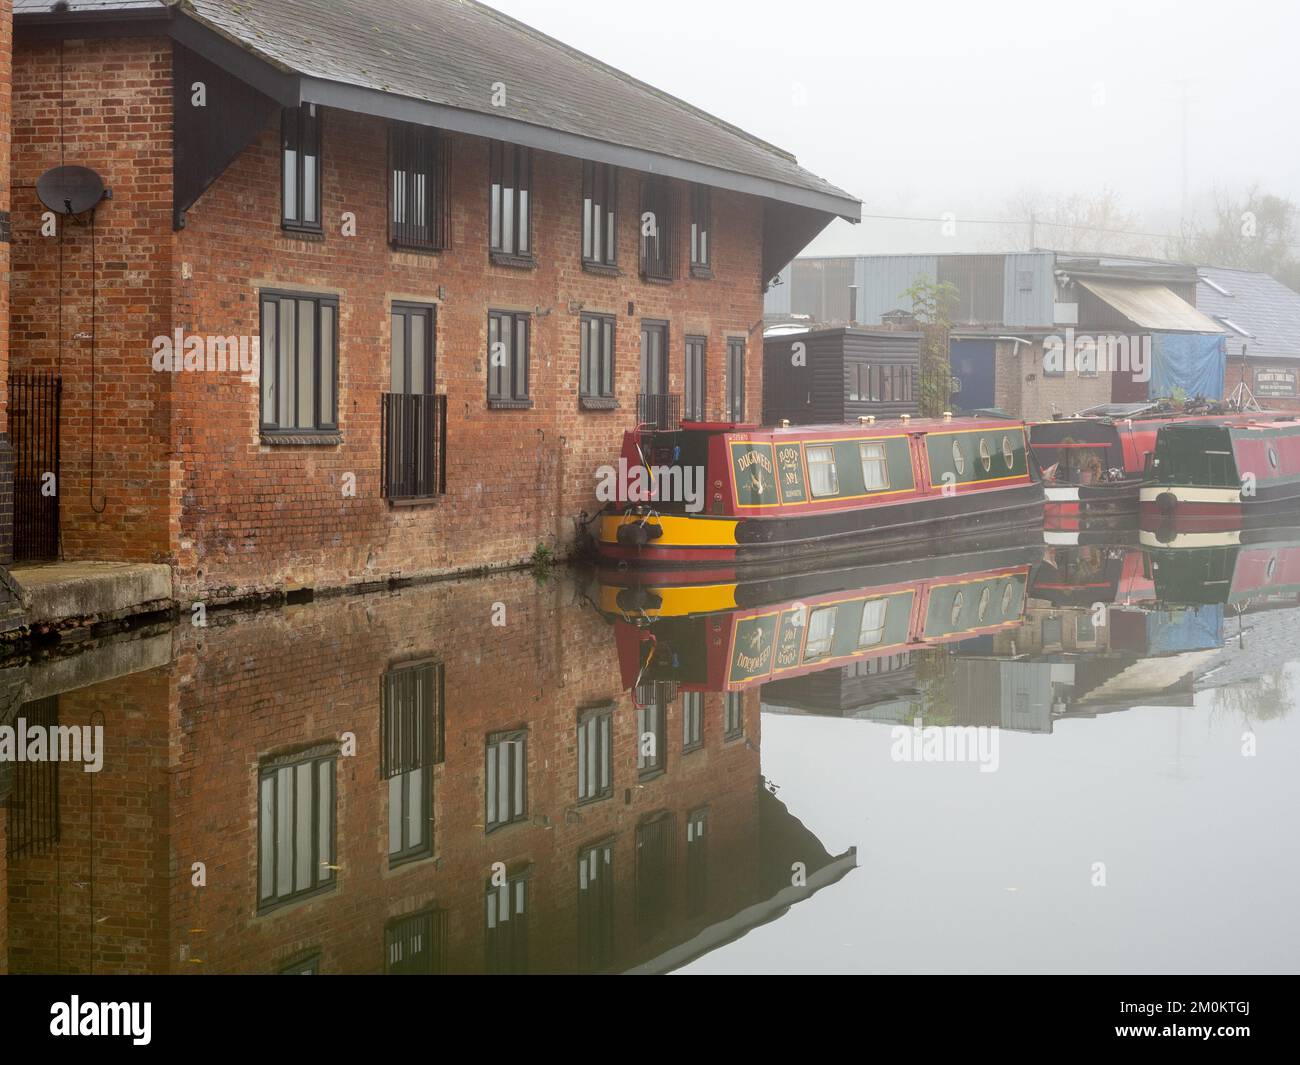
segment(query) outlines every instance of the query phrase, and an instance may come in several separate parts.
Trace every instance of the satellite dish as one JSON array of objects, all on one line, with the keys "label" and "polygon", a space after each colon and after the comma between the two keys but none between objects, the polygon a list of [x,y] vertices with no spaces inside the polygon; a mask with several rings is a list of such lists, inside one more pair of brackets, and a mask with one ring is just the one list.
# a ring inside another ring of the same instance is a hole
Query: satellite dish
[{"label": "satellite dish", "polygon": [[79,166],[60,166],[47,171],[38,179],[36,187],[38,197],[44,206],[59,214],[79,215],[93,209],[105,196],[105,186],[101,176],[91,169]]}]

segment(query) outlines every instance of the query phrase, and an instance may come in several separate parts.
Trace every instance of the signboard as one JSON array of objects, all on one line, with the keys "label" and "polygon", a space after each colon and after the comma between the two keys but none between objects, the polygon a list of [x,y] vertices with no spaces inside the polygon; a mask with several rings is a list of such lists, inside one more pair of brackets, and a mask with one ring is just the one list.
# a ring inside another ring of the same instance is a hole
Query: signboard
[{"label": "signboard", "polygon": [[807,610],[802,606],[784,611],[781,615],[776,649],[775,672],[791,669],[800,665],[800,656],[802,645],[802,639],[807,620]]},{"label": "signboard", "polygon": [[1277,367],[1266,369],[1256,369],[1254,394],[1258,397],[1281,398],[1289,398],[1297,396],[1297,369],[1293,367]]},{"label": "signboard", "polygon": [[777,472],[771,444],[744,443],[732,442],[731,451],[737,505],[744,507],[777,506],[780,502],[777,486]]},{"label": "signboard", "polygon": [[802,458],[802,450],[800,444],[783,444],[776,447],[776,456],[778,476],[782,501],[786,503],[801,503],[807,501],[807,491]]},{"label": "signboard", "polygon": [[736,624],[730,678],[731,682],[741,682],[769,674],[772,667],[773,645],[778,619],[776,613],[762,616],[743,619]]}]

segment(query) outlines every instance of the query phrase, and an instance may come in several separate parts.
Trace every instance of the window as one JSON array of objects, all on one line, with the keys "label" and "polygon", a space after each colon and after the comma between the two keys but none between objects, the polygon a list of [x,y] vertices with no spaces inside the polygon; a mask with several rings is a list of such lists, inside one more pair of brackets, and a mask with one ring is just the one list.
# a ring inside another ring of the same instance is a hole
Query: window
[{"label": "window", "polygon": [[395,123],[389,126],[389,240],[394,247],[433,251],[444,250],[449,243],[446,229],[447,213],[445,201],[446,185],[442,143],[437,129],[403,123]]},{"label": "window", "polygon": [[992,462],[992,453],[987,439],[981,437],[979,448],[979,452],[981,464],[985,472],[991,472]]},{"label": "window", "polygon": [[1076,640],[1081,643],[1090,643],[1096,641],[1096,631],[1091,614],[1085,613],[1076,616]]},{"label": "window", "polygon": [[433,854],[432,823],[432,767],[442,761],[442,705],[443,675],[441,666],[433,663],[418,663],[391,669],[381,679],[381,778],[387,780],[389,793],[388,853],[391,867]]},{"label": "window", "polygon": [[488,398],[490,407],[529,407],[529,347],[530,319],[526,313],[489,312]]},{"label": "window", "polygon": [[667,180],[656,177],[646,177],[642,184],[641,225],[641,272],[646,278],[669,280],[673,279],[672,244],[672,229],[674,224],[672,206],[672,187]]},{"label": "window", "polygon": [[493,141],[490,150],[490,250],[496,260],[519,265],[532,265],[530,184],[531,180],[531,149]]},{"label": "window", "polygon": [[705,417],[705,396],[706,364],[705,359],[706,339],[701,337],[687,337],[685,343],[684,417],[688,420],[703,421]]},{"label": "window", "polygon": [[389,975],[431,975],[444,973],[445,967],[447,917],[446,911],[431,909],[423,912],[395,919],[387,923],[385,930],[385,973]]},{"label": "window", "polygon": [[665,718],[664,705],[657,700],[637,707],[638,734],[637,739],[638,760],[637,765],[639,777],[644,780],[664,772],[666,749],[664,727]]},{"label": "window", "polygon": [[1015,454],[1010,437],[1004,435],[1001,446],[1002,454],[1007,471],[1013,470],[1015,459]]},{"label": "window", "polygon": [[282,111],[282,225],[285,229],[319,233],[323,232],[321,220],[321,126],[317,105],[303,104],[295,108],[287,108]]},{"label": "window", "polygon": [[818,658],[825,657],[830,654],[835,631],[837,608],[832,606],[813,611],[808,621],[808,629],[803,658],[805,662]]},{"label": "window", "polygon": [[335,885],[335,764],[338,750],[331,748],[266,763],[259,769],[259,911],[264,911],[331,888]]},{"label": "window", "polygon": [[687,692],[682,694],[683,732],[683,753],[688,753],[703,748],[703,692]]},{"label": "window", "polygon": [[505,882],[495,886],[489,879],[486,889],[486,946],[488,971],[493,974],[524,974],[528,968],[528,872],[525,870],[512,876],[508,874]]},{"label": "window", "polygon": [[509,824],[527,819],[527,734],[523,731],[490,734],[487,739],[485,773],[486,811],[485,830],[489,832]]},{"label": "window", "polygon": [[334,297],[264,291],[261,296],[261,426],[264,433],[330,433],[337,430],[337,401],[338,352],[337,343],[338,300]]},{"label": "window", "polygon": [[585,848],[578,856],[578,930],[579,964],[583,971],[592,972],[611,964],[614,956],[614,903],[613,844],[606,842]]},{"label": "window", "polygon": [[612,743],[613,707],[603,707],[586,711],[580,716],[577,727],[578,802],[583,803],[608,798],[612,793],[613,756]]},{"label": "window", "polygon": [[743,736],[744,732],[743,701],[743,693],[736,692],[726,694],[724,712],[724,740],[729,742]]},{"label": "window", "polygon": [[319,952],[313,952],[282,966],[279,971],[279,975],[320,975],[321,956]]},{"label": "window", "polygon": [[646,395],[665,395],[668,391],[668,327],[666,323],[654,322],[644,322],[641,328],[641,392]]},{"label": "window", "polygon": [[612,316],[583,314],[581,320],[580,396],[587,400],[609,400],[611,406],[615,395],[614,372],[614,350],[615,320]]},{"label": "window", "polygon": [[583,173],[583,207],[582,258],[586,266],[614,268],[617,261],[617,234],[616,213],[618,172],[616,167],[606,164],[585,162]]},{"label": "window", "polygon": [[886,489],[890,487],[886,450],[884,443],[862,443],[859,447],[865,488],[868,492]]},{"label": "window", "polygon": [[707,807],[690,812],[687,816],[686,837],[686,908],[688,916],[697,916],[704,912],[707,904],[708,871],[707,854],[709,811]]},{"label": "window", "polygon": [[862,649],[879,645],[884,637],[884,629],[887,610],[887,599],[878,599],[865,602],[860,627],[858,647]]},{"label": "window", "polygon": [[419,395],[432,394],[435,390],[435,354],[436,308],[431,305],[394,303],[391,312],[390,342],[391,346],[391,391],[396,394]]},{"label": "window", "polygon": [[967,465],[965,452],[961,444],[960,440],[954,439],[952,446],[952,457],[955,470],[959,476],[964,475]]},{"label": "window", "polygon": [[690,231],[691,253],[690,264],[693,277],[711,277],[710,220],[710,189],[706,186],[696,184],[692,187],[691,200],[691,222]]},{"label": "window", "polygon": [[732,422],[741,423],[745,418],[745,364],[746,342],[735,338],[728,340],[726,369],[728,408],[728,416]]},{"label": "window", "polygon": [[825,497],[837,495],[839,490],[834,448],[830,446],[811,446],[806,449],[806,453],[812,496],[817,497]]}]

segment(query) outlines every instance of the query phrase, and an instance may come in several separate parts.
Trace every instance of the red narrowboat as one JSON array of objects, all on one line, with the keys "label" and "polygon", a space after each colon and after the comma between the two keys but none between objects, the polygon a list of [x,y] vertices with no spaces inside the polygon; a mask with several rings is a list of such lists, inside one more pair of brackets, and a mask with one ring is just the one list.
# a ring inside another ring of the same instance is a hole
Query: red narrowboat
[{"label": "red narrowboat", "polygon": [[975,536],[993,530],[1041,526],[1044,499],[1041,484],[1029,458],[1027,428],[1023,422],[992,417],[956,419],[946,415],[943,419],[863,420],[862,424],[765,428],[728,424],[684,423],[679,430],[640,429],[626,434],[616,480],[619,489],[598,517],[595,549],[604,560],[634,566],[690,566],[723,567],[813,559],[843,553]]}]

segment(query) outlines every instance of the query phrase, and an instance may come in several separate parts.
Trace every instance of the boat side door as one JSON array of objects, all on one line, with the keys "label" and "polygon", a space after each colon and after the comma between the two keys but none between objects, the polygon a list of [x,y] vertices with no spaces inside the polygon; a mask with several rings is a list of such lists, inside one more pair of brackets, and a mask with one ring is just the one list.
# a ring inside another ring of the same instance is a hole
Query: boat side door
[{"label": "boat side door", "polygon": [[932,486],[930,476],[930,466],[925,433],[919,432],[908,433],[909,450],[913,467],[913,475],[916,493],[920,495],[928,494]]}]

